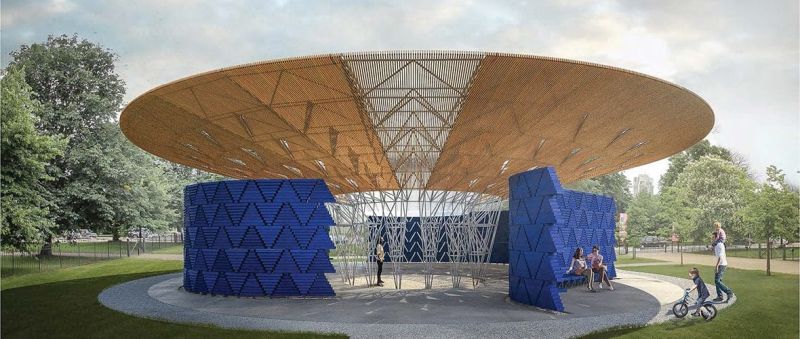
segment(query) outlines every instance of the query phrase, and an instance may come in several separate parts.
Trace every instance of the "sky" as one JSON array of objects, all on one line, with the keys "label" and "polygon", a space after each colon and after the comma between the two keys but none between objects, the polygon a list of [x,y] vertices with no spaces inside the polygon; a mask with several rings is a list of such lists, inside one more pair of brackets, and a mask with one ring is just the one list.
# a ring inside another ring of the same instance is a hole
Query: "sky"
[{"label": "sky", "polygon": [[[600,63],[646,73],[678,84],[702,96],[715,112],[716,124],[708,139],[745,157],[758,178],[763,180],[766,166],[773,164],[784,170],[790,182],[800,184],[800,37],[798,1],[596,1],[562,0],[525,2],[509,1],[218,1],[139,0],[135,1],[5,0],[0,3],[0,40],[3,68],[10,62],[8,54],[23,44],[42,42],[51,34],[77,34],[118,53],[117,71],[127,84],[126,103],[153,87],[179,78],[219,68],[268,59],[328,53],[385,50],[470,50],[532,54]],[[630,179],[643,172],[657,181],[669,164],[664,160],[624,171]]]}]

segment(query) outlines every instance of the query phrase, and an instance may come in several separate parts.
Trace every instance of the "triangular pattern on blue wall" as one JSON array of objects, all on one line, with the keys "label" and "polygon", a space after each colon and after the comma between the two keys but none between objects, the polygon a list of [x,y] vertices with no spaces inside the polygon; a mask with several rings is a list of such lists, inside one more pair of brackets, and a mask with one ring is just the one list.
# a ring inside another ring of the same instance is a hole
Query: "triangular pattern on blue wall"
[{"label": "triangular pattern on blue wall", "polygon": [[194,293],[246,296],[331,296],[336,295],[324,274],[336,272],[329,259],[329,250],[335,248],[328,231],[334,223],[324,203],[336,201],[322,179],[293,179],[288,180],[238,180],[201,183],[187,186],[184,191],[184,223],[186,236],[184,255],[184,289]]},{"label": "triangular pattern on blue wall", "polygon": [[553,167],[546,167],[517,174],[509,178],[509,294],[511,299],[518,302],[564,312],[564,307],[560,299],[558,284],[574,277],[563,275],[569,266],[573,252],[578,247],[583,247],[586,254],[590,253],[591,247],[597,244],[600,248],[611,279],[616,276],[614,264],[616,257],[613,249],[615,242],[614,236],[616,205],[611,197],[563,189]]}]

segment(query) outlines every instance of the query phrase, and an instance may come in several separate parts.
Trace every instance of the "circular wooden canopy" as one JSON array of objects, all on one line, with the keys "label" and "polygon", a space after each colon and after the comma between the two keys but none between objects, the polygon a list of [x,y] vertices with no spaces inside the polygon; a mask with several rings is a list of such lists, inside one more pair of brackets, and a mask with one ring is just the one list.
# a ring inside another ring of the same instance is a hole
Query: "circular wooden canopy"
[{"label": "circular wooden canopy", "polygon": [[506,196],[509,175],[540,166],[554,166],[564,183],[631,168],[668,157],[702,140],[714,125],[714,113],[702,98],[680,86],[646,75],[607,66],[545,57],[477,52],[412,52],[334,54],[259,62],[204,73],[166,84],[139,96],[124,109],[119,122],[124,133],[136,146],[170,161],[235,178],[323,178],[335,194],[364,191],[418,189],[480,192]]}]

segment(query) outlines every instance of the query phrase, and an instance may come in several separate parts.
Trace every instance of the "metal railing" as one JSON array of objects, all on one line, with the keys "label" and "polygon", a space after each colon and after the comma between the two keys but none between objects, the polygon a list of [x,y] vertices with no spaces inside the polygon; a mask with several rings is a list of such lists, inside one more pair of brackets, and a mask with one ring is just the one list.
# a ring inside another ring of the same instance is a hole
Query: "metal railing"
[{"label": "metal railing", "polygon": [[[631,254],[635,257],[637,253],[688,253],[714,255],[710,243],[677,243],[673,244],[668,244],[629,246],[620,246],[615,248],[618,254]],[[753,243],[748,245],[742,244],[726,244],[726,253],[727,257],[732,257],[762,259],[767,259],[767,248],[765,243]],[[800,261],[800,248],[783,246],[785,247],[772,247],[771,252],[771,259],[775,260]]]},{"label": "metal railing", "polygon": [[57,240],[50,245],[50,254],[21,252],[13,250],[0,252],[0,276],[5,277],[16,275],[27,274],[83,265],[109,260],[135,256],[183,244],[183,236],[179,234],[168,234],[166,235],[153,235],[144,239],[134,238],[124,238],[118,241],[108,240],[83,240],[75,241]]}]

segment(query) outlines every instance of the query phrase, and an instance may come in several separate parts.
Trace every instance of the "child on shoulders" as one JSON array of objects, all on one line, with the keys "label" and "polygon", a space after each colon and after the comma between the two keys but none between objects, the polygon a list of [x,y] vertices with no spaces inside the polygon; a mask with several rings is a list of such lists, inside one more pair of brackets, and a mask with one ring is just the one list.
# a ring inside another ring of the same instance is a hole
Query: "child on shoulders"
[{"label": "child on shoulders", "polygon": [[725,243],[726,239],[726,235],[725,231],[721,228],[721,223],[717,221],[714,222],[714,223],[716,235],[711,245],[712,249],[714,247],[719,243]]}]

